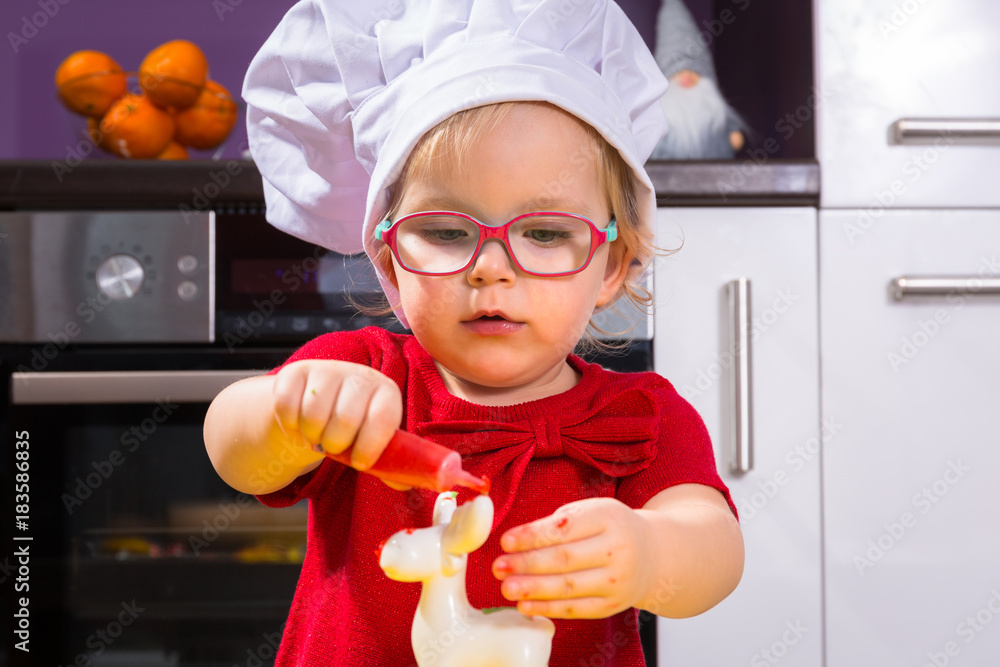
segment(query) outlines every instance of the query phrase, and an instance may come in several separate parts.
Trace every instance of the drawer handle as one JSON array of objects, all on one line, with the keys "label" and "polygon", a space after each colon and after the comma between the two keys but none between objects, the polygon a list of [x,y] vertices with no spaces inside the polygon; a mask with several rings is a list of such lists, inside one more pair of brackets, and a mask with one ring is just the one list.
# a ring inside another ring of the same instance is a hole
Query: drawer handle
[{"label": "drawer handle", "polygon": [[731,421],[731,444],[732,448],[730,466],[731,470],[736,473],[748,473],[753,466],[751,371],[751,317],[750,282],[745,276],[727,283],[728,291],[730,319],[730,349],[733,353],[734,359],[730,390],[732,410]]},{"label": "drawer handle", "polygon": [[986,278],[978,276],[959,276],[955,277],[935,276],[901,276],[890,281],[890,290],[894,299],[898,301],[907,297],[920,296],[947,296],[954,293],[992,295],[1000,295],[1000,278]]},{"label": "drawer handle", "polygon": [[921,145],[934,144],[942,139],[952,143],[972,145],[1000,145],[1000,119],[935,119],[910,118],[897,120],[891,127],[890,143],[901,145]]},{"label": "drawer handle", "polygon": [[210,403],[222,389],[236,381],[263,373],[265,371],[218,371],[193,370],[187,371],[14,372],[11,381],[12,403],[16,405],[51,405],[113,403],[154,403],[158,401],[170,401],[178,403]]}]

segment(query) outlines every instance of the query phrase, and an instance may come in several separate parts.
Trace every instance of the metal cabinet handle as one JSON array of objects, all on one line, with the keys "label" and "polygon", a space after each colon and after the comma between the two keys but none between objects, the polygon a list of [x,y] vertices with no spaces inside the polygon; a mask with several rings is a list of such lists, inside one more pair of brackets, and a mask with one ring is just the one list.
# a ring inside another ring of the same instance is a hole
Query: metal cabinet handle
[{"label": "metal cabinet handle", "polygon": [[978,276],[901,276],[890,281],[890,290],[893,297],[897,301],[912,296],[946,296],[957,293],[966,294],[1000,295],[1000,278],[986,278]]},{"label": "metal cabinet handle", "polygon": [[1000,145],[1000,119],[933,119],[906,118],[897,120],[891,127],[890,143],[902,145],[922,145],[933,144],[942,139],[952,143],[971,145]]},{"label": "metal cabinet handle", "polygon": [[731,378],[731,403],[733,412],[731,422],[731,441],[732,451],[730,467],[733,472],[742,473],[749,472],[753,466],[751,371],[751,320],[750,281],[744,277],[728,282],[728,289],[730,320],[730,348],[734,356],[733,372]]},{"label": "metal cabinet handle", "polygon": [[247,370],[231,371],[134,371],[112,372],[16,372],[12,374],[11,387],[12,403],[16,405],[52,405],[106,403],[154,403],[158,401],[167,401],[179,403],[209,403],[225,387],[241,379],[261,374],[265,371]]}]

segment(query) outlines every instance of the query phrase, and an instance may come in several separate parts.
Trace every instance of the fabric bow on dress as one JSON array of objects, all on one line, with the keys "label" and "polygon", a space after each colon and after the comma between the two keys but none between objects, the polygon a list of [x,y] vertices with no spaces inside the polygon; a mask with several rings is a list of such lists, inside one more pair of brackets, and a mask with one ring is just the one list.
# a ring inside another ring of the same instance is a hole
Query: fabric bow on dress
[{"label": "fabric bow on dress", "polygon": [[650,392],[642,389],[629,389],[611,396],[582,414],[536,416],[516,422],[465,420],[423,422],[416,426],[415,433],[460,452],[465,469],[478,476],[485,475],[489,477],[496,507],[494,525],[498,525],[507,514],[530,460],[538,458],[550,458],[564,455],[582,462],[611,477],[622,477],[636,473],[648,467],[656,455],[660,424],[659,406]]}]

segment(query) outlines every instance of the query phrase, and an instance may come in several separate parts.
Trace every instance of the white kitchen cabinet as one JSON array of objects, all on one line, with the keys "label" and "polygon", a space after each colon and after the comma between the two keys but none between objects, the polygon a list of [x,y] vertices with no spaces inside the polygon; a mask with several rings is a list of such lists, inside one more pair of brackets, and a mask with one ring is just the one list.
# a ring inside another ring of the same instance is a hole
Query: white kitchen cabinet
[{"label": "white kitchen cabinet", "polygon": [[[655,366],[701,414],[712,437],[719,469],[739,508],[746,547],[746,571],[737,591],[715,608],[693,619],[658,619],[658,664],[662,667],[772,665],[815,667],[822,661],[820,466],[819,372],[818,368],[816,210],[812,208],[664,208],[659,210],[657,240],[659,247],[676,248],[683,234],[683,249],[657,261],[654,274],[656,302],[654,348]],[[753,462],[751,471],[737,475],[729,470],[733,405],[729,394],[734,372],[726,283],[744,276],[750,281],[751,371]]]},{"label": "white kitchen cabinet", "polygon": [[[890,211],[859,236],[855,227],[860,211],[821,211],[820,216],[820,281],[823,415],[836,417],[842,428],[824,448],[823,467],[827,667],[942,666],[946,665],[991,666],[1000,664],[1000,442],[997,423],[1000,412],[1000,298],[995,292],[1000,273],[1000,210],[960,211],[932,210]],[[901,277],[929,277],[959,282],[942,284],[937,294],[894,299],[889,283]]]},{"label": "white kitchen cabinet", "polygon": [[868,219],[876,219],[884,208],[950,207],[1000,207],[1000,189],[995,185],[1000,148],[1000,63],[1000,3],[995,0],[814,0],[816,18],[817,156],[822,166],[822,207],[865,209]]}]

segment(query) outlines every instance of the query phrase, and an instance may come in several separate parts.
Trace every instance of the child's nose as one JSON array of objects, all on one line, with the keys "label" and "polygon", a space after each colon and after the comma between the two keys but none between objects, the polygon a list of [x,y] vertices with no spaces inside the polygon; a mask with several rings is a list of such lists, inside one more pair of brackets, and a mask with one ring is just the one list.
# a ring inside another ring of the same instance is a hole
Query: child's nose
[{"label": "child's nose", "polygon": [[502,281],[512,281],[516,276],[515,265],[502,240],[498,239],[488,239],[483,245],[469,272],[469,280],[474,283]]}]

